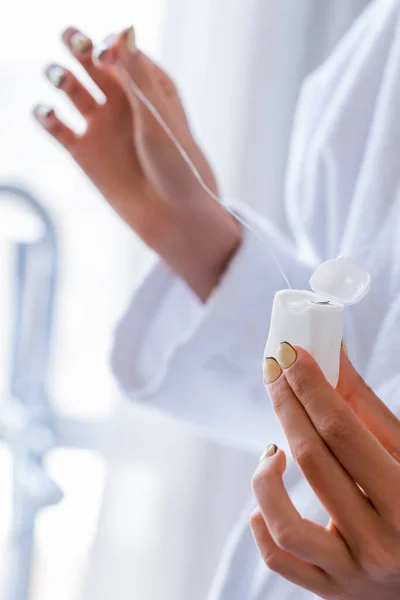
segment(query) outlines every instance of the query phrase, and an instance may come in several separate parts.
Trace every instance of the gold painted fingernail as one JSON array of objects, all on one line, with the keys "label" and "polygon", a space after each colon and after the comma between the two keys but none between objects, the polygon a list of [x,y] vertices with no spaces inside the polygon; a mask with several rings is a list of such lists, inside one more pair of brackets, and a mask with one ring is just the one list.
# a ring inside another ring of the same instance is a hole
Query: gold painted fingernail
[{"label": "gold painted fingernail", "polygon": [[50,106],[42,104],[38,104],[34,109],[34,113],[40,118],[44,119],[50,116],[50,115],[53,111],[53,110]]},{"label": "gold painted fingernail", "polygon": [[277,453],[278,449],[278,447],[274,444],[270,444],[263,452],[260,458],[260,463],[264,461],[267,458],[269,458],[273,456]]},{"label": "gold painted fingernail", "polygon": [[297,354],[295,350],[291,344],[287,342],[283,342],[279,345],[278,352],[278,361],[280,365],[284,368],[290,368],[295,362],[297,358]]},{"label": "gold painted fingernail", "polygon": [[91,47],[91,40],[81,33],[77,32],[72,35],[70,42],[72,49],[81,54],[88,52]]},{"label": "gold painted fingernail", "polygon": [[136,36],[135,31],[133,25],[124,32],[125,43],[130,53],[134,54],[137,50],[136,40]]},{"label": "gold painted fingernail", "polygon": [[267,357],[264,362],[264,368],[263,370],[264,380],[266,384],[270,384],[276,381],[280,376],[282,371],[276,359],[272,357]]},{"label": "gold painted fingernail", "polygon": [[65,79],[65,75],[66,75],[65,71],[61,66],[57,65],[50,65],[45,71],[45,73],[50,82],[57,88],[61,86]]},{"label": "gold painted fingernail", "polygon": [[342,339],[341,345],[344,352],[347,357],[348,355],[348,349],[346,343]]}]

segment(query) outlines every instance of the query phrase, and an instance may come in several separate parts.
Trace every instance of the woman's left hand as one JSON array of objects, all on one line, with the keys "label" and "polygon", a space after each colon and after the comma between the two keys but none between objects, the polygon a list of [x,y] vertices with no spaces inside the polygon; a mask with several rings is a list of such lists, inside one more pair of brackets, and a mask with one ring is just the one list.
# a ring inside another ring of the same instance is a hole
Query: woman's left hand
[{"label": "woman's left hand", "polygon": [[279,362],[267,358],[265,369],[265,383],[295,459],[311,486],[331,517],[329,525],[325,528],[302,518],[293,505],[284,486],[282,477],[286,466],[285,453],[271,445],[264,454],[253,479],[253,487],[259,507],[249,518],[256,542],[267,565],[286,579],[328,600],[398,600],[400,596],[400,442],[400,422],[374,394],[355,371],[342,351],[341,374],[337,391],[330,386],[316,363],[307,352],[283,342],[280,347]]}]

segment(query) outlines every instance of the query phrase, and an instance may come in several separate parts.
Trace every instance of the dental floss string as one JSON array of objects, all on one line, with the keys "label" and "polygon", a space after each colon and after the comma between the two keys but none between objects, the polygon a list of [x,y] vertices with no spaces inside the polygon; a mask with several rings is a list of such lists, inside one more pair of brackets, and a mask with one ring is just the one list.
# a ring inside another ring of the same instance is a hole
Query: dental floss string
[{"label": "dental floss string", "polygon": [[204,181],[201,175],[191,159],[179,141],[157,110],[151,102],[132,79],[130,75],[123,65],[119,64],[117,67],[125,83],[136,95],[139,99],[150,112],[168,136],[205,192],[213,199],[218,202],[236,219],[245,227],[254,233],[267,249],[279,270],[289,289],[291,289],[290,283],[278,259],[272,249],[261,234],[255,230],[238,215],[225,204],[221,200],[207,185]]}]

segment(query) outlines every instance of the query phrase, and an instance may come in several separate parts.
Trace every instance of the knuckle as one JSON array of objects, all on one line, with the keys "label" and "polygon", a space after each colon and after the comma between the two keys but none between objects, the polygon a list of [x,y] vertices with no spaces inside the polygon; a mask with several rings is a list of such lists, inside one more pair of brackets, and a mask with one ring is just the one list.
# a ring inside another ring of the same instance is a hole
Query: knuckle
[{"label": "knuckle", "polygon": [[264,562],[270,570],[278,572],[282,569],[282,557],[280,551],[272,541],[272,539],[270,544],[265,544],[259,543],[263,536],[263,532],[266,526],[260,510],[256,508],[250,516],[249,519],[250,526],[256,541],[258,543],[260,552]]},{"label": "knuckle", "polygon": [[384,582],[399,577],[400,569],[400,558],[394,549],[388,549],[386,546],[377,544],[371,545],[366,544],[367,548],[361,558],[361,567],[373,581]]},{"label": "knuckle", "polygon": [[280,549],[287,551],[293,551],[298,545],[298,541],[300,537],[298,529],[296,527],[289,525],[284,525],[276,531],[273,537],[276,544]]},{"label": "knuckle", "polygon": [[305,442],[295,446],[292,451],[294,459],[303,471],[312,472],[319,469],[320,459],[320,451],[317,446],[317,445],[311,442]]},{"label": "knuckle", "polygon": [[304,371],[304,366],[300,361],[292,367],[291,376],[291,385],[297,396],[305,408],[311,403],[318,400],[326,391],[326,381],[321,379],[314,371]]},{"label": "knuckle", "polygon": [[278,549],[273,550],[268,552],[263,552],[262,555],[264,562],[269,569],[274,572],[279,573],[283,572],[284,565],[282,556]]},{"label": "knuckle", "polygon": [[327,414],[319,426],[319,431],[322,436],[327,442],[340,443],[347,443],[354,434],[348,424],[344,414],[343,415],[337,411]]}]

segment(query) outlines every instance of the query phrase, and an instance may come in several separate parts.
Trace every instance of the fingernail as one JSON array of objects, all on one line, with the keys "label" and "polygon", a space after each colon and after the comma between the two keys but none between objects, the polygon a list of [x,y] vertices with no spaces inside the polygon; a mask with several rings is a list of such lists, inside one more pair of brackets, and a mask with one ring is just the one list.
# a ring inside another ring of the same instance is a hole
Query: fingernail
[{"label": "fingernail", "polygon": [[134,54],[135,53],[137,49],[136,42],[136,38],[135,31],[133,26],[129,27],[124,33],[125,42],[128,49],[130,53]]},{"label": "fingernail", "polygon": [[45,118],[49,117],[53,110],[50,106],[42,104],[38,104],[34,109],[34,113],[40,118]]},{"label": "fingernail", "polygon": [[278,354],[278,361],[280,365],[284,368],[290,368],[295,362],[297,358],[297,354],[295,350],[291,344],[287,342],[283,342],[279,345]]},{"label": "fingernail", "polygon": [[76,31],[71,38],[70,43],[72,48],[77,52],[81,54],[88,52],[91,47],[91,40],[81,33]]},{"label": "fingernail", "polygon": [[278,447],[274,444],[270,444],[263,452],[260,458],[260,463],[264,461],[264,460],[273,456],[277,453],[278,449]]},{"label": "fingernail", "polygon": [[266,384],[270,384],[276,381],[280,376],[282,371],[278,363],[275,358],[269,357],[264,361],[264,367],[263,372],[264,376],[264,380]]},{"label": "fingernail", "polygon": [[45,73],[50,82],[57,88],[61,86],[65,79],[65,75],[66,75],[65,71],[61,66],[57,65],[51,65],[45,69]]},{"label": "fingernail", "polygon": [[111,47],[117,38],[116,34],[112,33],[106,37],[103,41],[96,45],[93,50],[92,55],[93,60],[101,62],[106,54],[111,48]]},{"label": "fingernail", "polygon": [[96,45],[93,51],[92,55],[93,59],[97,61],[101,61],[105,54],[109,49],[109,45],[104,41],[97,45]]},{"label": "fingernail", "polygon": [[344,341],[345,340],[342,340],[341,345],[344,352],[347,357],[348,355],[348,349]]}]

